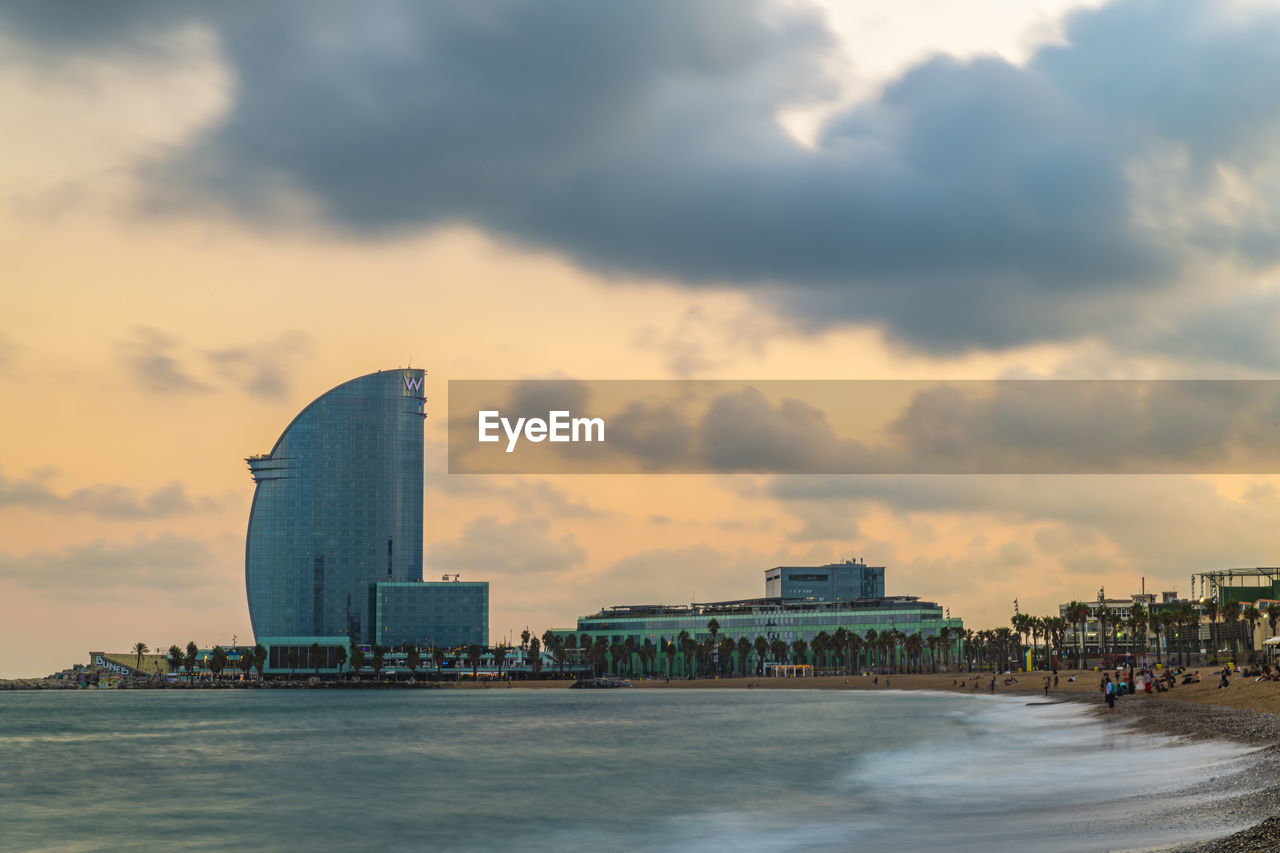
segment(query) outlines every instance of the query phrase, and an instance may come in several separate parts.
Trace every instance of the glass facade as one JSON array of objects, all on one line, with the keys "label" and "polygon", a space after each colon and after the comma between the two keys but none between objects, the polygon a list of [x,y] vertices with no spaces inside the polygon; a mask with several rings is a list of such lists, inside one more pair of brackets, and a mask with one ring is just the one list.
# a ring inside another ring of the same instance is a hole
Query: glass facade
[{"label": "glass facade", "polygon": [[404,369],[367,374],[338,386],[311,402],[286,428],[269,453],[247,459],[256,485],[246,540],[246,589],[254,637],[346,636],[355,642],[375,642],[377,633],[368,606],[377,581],[422,581],[424,411],[424,370]]},{"label": "glass facade", "polygon": [[[625,644],[629,638],[637,648],[664,649],[664,643],[676,643],[682,633],[700,643],[713,637],[710,622],[717,622],[716,638],[745,639],[753,646],[757,638],[785,642],[789,648],[799,639],[810,645],[821,632],[832,637],[840,628],[864,638],[873,630],[876,636],[895,631],[903,635],[919,634],[922,642],[941,641],[944,660],[959,653],[963,629],[962,619],[950,617],[941,605],[912,596],[884,596],[884,568],[849,561],[817,567],[776,567],[765,571],[766,594],[764,598],[677,606],[655,605],[619,605],[578,619],[576,630],[554,630],[556,636],[575,639],[577,647],[603,640],[606,645]],[[775,657],[771,649],[762,659],[753,648],[742,661],[734,651],[735,666],[743,669],[744,663],[758,668]],[[804,660],[816,666],[831,663],[830,649],[818,661],[810,648]],[[794,662],[792,651],[788,651],[781,662]],[[686,656],[681,650],[674,659],[683,662]],[[868,650],[866,660],[874,660],[874,653]]]},{"label": "glass facade", "polygon": [[697,605],[686,607],[616,607],[591,616],[579,617],[577,631],[555,631],[560,634],[603,636],[610,642],[623,642],[629,636],[639,645],[648,644],[661,647],[661,640],[673,641],[683,630],[699,642],[711,637],[708,622],[714,618],[719,624],[719,636],[780,639],[790,643],[800,639],[810,642],[821,631],[831,635],[840,627],[864,636],[869,629],[879,633],[891,628],[907,634],[919,632],[925,639],[938,635],[942,628],[961,629],[961,618],[947,618],[939,604],[902,597],[844,604],[785,604],[780,602],[751,604]]},{"label": "glass facade", "polygon": [[815,567],[776,567],[766,571],[766,597],[794,601],[849,601],[860,599],[884,598],[884,566],[869,566],[860,562],[847,561]]},{"label": "glass facade", "polygon": [[412,643],[421,647],[434,646],[452,648],[473,644],[488,645],[489,586],[487,582],[378,582],[373,591],[373,605],[371,609],[377,633],[376,642],[389,647]]}]

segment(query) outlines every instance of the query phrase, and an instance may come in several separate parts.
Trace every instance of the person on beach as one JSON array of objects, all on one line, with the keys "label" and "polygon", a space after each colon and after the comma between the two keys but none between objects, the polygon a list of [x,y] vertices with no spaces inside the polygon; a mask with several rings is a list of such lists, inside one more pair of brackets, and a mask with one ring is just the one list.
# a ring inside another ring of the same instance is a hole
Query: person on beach
[{"label": "person on beach", "polygon": [[1102,689],[1106,703],[1110,709],[1114,710],[1116,698],[1115,684],[1111,679],[1109,674],[1105,674],[1103,677]]},{"label": "person on beach", "polygon": [[996,680],[996,675],[993,674],[990,681],[990,692],[993,693],[995,692],[996,684],[997,678]]},{"label": "person on beach", "polygon": [[1047,697],[1049,693],[1050,683],[1050,679],[1047,675],[1044,680],[1043,691],[1044,689],[1044,696]]}]

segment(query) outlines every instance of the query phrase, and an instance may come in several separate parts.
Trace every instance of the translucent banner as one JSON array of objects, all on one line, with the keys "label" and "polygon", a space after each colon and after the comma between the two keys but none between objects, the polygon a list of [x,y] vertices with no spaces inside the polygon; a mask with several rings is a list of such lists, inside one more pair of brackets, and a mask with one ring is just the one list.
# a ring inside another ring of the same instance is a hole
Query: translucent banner
[{"label": "translucent banner", "polygon": [[1095,474],[1280,473],[1280,380],[996,380],[992,381],[450,380],[448,393],[449,471],[453,474],[526,473],[530,474],[745,473],[804,474]]}]

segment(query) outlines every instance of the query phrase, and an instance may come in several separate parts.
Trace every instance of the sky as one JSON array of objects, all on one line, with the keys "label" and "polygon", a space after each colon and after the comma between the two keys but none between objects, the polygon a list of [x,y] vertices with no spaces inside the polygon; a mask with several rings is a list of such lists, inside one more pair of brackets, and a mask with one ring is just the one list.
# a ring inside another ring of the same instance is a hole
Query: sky
[{"label": "sky", "polygon": [[452,379],[723,379],[1274,378],[1280,365],[1280,100],[1280,3],[1191,0],[1032,0],[473,2],[107,3],[63,16],[38,0],[0,7],[0,258],[0,677],[43,675],[103,650],[248,641],[242,550],[253,487],[243,457],[268,450],[298,409],[336,384],[367,372],[410,364],[428,369],[425,572],[491,582],[491,640],[573,624],[576,617],[613,603],[703,601],[761,595],[765,568],[856,557],[887,566],[886,589],[938,601],[973,628],[1006,625],[1013,608],[1045,615],[1069,599],[1189,588],[1195,571],[1277,563],[1277,478],[1262,475],[808,476],[769,474],[562,476],[447,474],[447,382]]}]

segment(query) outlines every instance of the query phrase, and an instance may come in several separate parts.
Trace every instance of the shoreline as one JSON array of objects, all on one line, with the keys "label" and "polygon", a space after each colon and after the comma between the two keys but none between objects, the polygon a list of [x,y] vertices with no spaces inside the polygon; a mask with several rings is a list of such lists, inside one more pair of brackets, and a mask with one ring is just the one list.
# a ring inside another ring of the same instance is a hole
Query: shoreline
[{"label": "shoreline", "polygon": [[[1114,710],[1106,709],[1097,687],[1101,674],[1093,671],[1060,671],[1058,688],[1044,694],[1045,673],[1035,672],[996,677],[995,691],[991,689],[992,673],[821,676],[801,678],[650,679],[628,681],[633,689],[861,690],[924,691],[1006,696],[1026,699],[1028,704],[1073,702],[1091,708],[1091,716],[1119,733],[1141,733],[1176,738],[1228,741],[1256,747],[1246,764],[1228,776],[1206,778],[1199,787],[1207,799],[1217,797],[1213,807],[1225,823],[1248,827],[1207,841],[1161,849],[1208,853],[1280,849],[1280,682],[1261,682],[1235,677],[1227,689],[1218,689],[1205,667],[1201,684],[1179,685],[1168,692],[1120,697]],[[387,690],[448,689],[455,690],[570,689],[574,681],[557,679],[530,681],[437,681],[329,682],[289,681],[138,685],[126,689],[195,690],[243,689],[294,690]],[[96,689],[38,679],[0,680],[0,692]]]}]

